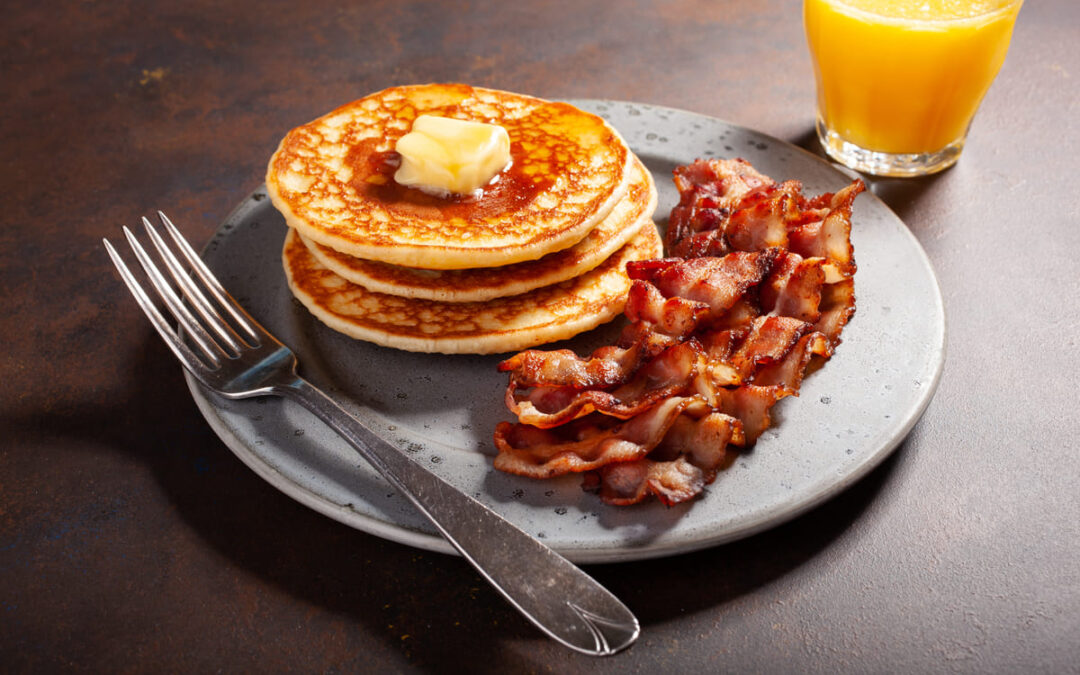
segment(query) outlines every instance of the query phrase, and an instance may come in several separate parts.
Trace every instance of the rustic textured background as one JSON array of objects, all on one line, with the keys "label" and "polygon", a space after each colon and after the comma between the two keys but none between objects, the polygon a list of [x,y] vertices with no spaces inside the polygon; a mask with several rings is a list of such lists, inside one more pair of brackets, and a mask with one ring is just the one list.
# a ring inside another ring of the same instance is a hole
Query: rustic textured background
[{"label": "rustic textured background", "polygon": [[235,204],[260,183],[267,158],[286,130],[365,93],[399,83],[454,80],[557,98],[586,97],[643,101],[715,115],[814,149],[812,74],[802,34],[799,0],[599,3],[580,2],[142,3],[7,2],[0,43],[0,295],[0,665],[12,671],[103,671],[456,670],[605,672],[852,671],[1076,672],[1080,654],[1080,588],[1076,376],[1080,369],[1080,218],[1076,198],[1080,6],[1068,0],[1034,0],[1023,7],[1007,63],[978,116],[962,162],[941,176],[911,181],[877,180],[872,185],[922,241],[940,277],[949,323],[948,361],[938,394],[919,425],[891,459],[848,492],[798,520],[740,543],[668,559],[590,568],[643,619],[644,635],[630,651],[603,662],[572,654],[541,637],[458,559],[408,549],[346,528],[292,502],[243,467],[202,421],[173,361],[112,272],[99,240],[162,207],[201,245]]}]

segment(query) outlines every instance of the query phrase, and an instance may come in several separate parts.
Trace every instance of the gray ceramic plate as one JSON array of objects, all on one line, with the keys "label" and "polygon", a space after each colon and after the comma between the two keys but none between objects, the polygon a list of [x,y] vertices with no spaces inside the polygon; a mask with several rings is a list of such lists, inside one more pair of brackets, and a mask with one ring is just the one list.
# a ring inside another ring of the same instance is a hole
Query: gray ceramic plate
[{"label": "gray ceramic plate", "polygon": [[[492,430],[498,421],[509,418],[502,401],[506,378],[494,369],[501,356],[453,356],[410,354],[352,340],[327,329],[292,298],[283,278],[279,252],[287,228],[261,188],[237,207],[208,244],[203,256],[230,291],[260,322],[298,353],[302,374],[336,398],[372,428],[423,464],[578,563],[620,561],[668,555],[732,541],[784,522],[837,494],[879,464],[904,438],[924,410],[936,388],[944,361],[945,325],[941,294],[927,257],[901,220],[869,192],[856,199],[853,237],[858,265],[856,284],[858,309],[833,360],[805,380],[800,397],[783,400],[775,409],[775,424],[694,502],[669,509],[655,502],[628,508],[609,507],[581,489],[579,476],[541,482],[493,471]],[[318,511],[365,532],[424,549],[452,552],[432,526],[334,434],[300,407],[278,399],[226,401],[202,389],[188,378],[193,396],[209,423],[239,458],[278,489]],[[599,101],[574,102],[609,119],[655,175],[661,195],[656,217],[662,225],[678,197],[670,179],[672,168],[700,157],[744,157],[774,179],[802,179],[808,195],[838,189],[850,179],[815,156],[771,137],[706,116],[640,104]],[[612,324],[563,344],[584,353],[615,338],[619,327]]]}]

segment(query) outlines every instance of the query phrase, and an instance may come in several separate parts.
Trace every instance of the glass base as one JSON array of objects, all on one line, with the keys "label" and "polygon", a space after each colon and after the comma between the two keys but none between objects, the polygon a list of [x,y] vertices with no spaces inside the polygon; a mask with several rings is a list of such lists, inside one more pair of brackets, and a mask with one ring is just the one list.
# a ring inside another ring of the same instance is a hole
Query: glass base
[{"label": "glass base", "polygon": [[939,151],[930,153],[887,153],[865,149],[845,140],[835,132],[828,129],[819,116],[816,123],[818,137],[826,153],[832,158],[844,165],[858,171],[878,176],[901,177],[923,176],[939,172],[953,165],[958,159],[964,144],[964,137]]}]

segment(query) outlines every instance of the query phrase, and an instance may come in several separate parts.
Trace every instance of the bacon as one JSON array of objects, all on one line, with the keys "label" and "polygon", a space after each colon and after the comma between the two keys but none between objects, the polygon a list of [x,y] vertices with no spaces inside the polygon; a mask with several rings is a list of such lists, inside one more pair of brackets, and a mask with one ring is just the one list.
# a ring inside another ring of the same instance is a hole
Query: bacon
[{"label": "bacon", "polygon": [[777,259],[784,253],[781,249],[774,248],[755,253],[735,252],[721,258],[700,258],[685,260],[675,258],[627,263],[627,272],[631,279],[645,280],[651,283],[665,298],[678,297],[708,305],[710,318],[719,318],[745,296],[749,290],[760,284],[770,272]]},{"label": "bacon", "polygon": [[597,491],[604,502],[610,505],[625,506],[639,503],[651,495],[655,495],[668,506],[687,501],[701,493],[707,483],[705,471],[691,464],[684,456],[669,462],[654,462],[647,459],[606,465],[583,483],[583,489]]},{"label": "bacon", "polygon": [[706,187],[711,189],[723,200],[728,203],[735,202],[750,190],[775,183],[772,179],[759,172],[746,160],[739,158],[733,159],[700,159],[689,165],[678,167],[673,171],[673,180],[678,191],[683,194],[696,187]]},{"label": "bacon", "polygon": [[503,422],[497,425],[494,438],[499,453],[494,462],[496,468],[509,473],[537,478],[549,478],[571,472],[590,471],[613,462],[625,462],[643,458],[662,441],[668,430],[688,407],[705,405],[699,397],[671,397],[632,419],[621,423],[613,423],[612,418],[595,414],[552,429],[540,429],[527,424]]},{"label": "bacon", "polygon": [[716,409],[739,419],[742,423],[748,442],[752,443],[769,425],[768,408],[781,398],[797,394],[806,366],[814,355],[827,358],[831,353],[830,344],[826,336],[815,330],[813,325],[788,317],[760,317],[744,337],[731,331],[717,334],[706,348],[706,362],[690,390],[704,398]]},{"label": "bacon", "polygon": [[710,333],[708,349],[693,338],[670,347],[640,368],[629,381],[612,390],[553,386],[521,387],[512,379],[507,391],[508,406],[520,422],[545,429],[551,428],[594,412],[626,420],[653,406],[658,401],[693,389],[707,395],[712,388],[750,383],[778,386],[783,392],[794,393],[799,387],[803,370],[813,355],[827,356],[831,353],[825,336],[814,331],[814,325],[789,317],[761,316],[745,329]]},{"label": "bacon", "polygon": [[687,258],[710,257],[722,257],[731,251],[723,231],[714,227],[710,229],[685,236],[669,247],[668,252],[672,257]]},{"label": "bacon", "polygon": [[733,417],[717,412],[710,412],[699,418],[694,418],[695,410],[690,409],[677,418],[660,443],[645,458],[628,462],[605,464],[584,487],[597,489],[604,503],[615,505],[628,505],[640,502],[652,493],[669,506],[691,499],[713,480],[726,455],[728,443],[742,444],[742,424]]},{"label": "bacon", "polygon": [[635,371],[645,346],[639,342],[629,347],[605,346],[596,350],[589,359],[582,359],[569,349],[565,349],[547,352],[539,350],[527,350],[501,362],[497,367],[499,371],[510,372],[511,381],[517,386],[563,386],[576,388],[603,387],[614,385],[625,381],[627,374]]},{"label": "bacon", "polygon": [[727,160],[715,159],[711,160],[698,160],[690,165],[679,167],[674,171],[674,182],[681,195],[680,203],[672,210],[665,238],[666,249],[673,251],[676,243],[698,232],[717,229],[741,199],[754,190],[771,185],[773,181],[757,171],[747,162],[741,159]]},{"label": "bacon", "polygon": [[772,423],[769,410],[781,398],[796,396],[813,359],[830,359],[855,308],[853,276],[856,268],[849,234],[853,199],[866,188],[859,180],[837,192],[806,199],[798,181],[774,182],[741,160],[701,160],[674,171],[681,200],[670,215],[667,240],[669,258],[628,263],[627,274],[633,280],[624,312],[629,322],[616,345],[601,347],[585,359],[568,350],[528,350],[503,361],[498,368],[511,375],[505,398],[518,423],[502,423],[496,428],[497,469],[537,478],[582,471],[585,485],[608,504],[629,505],[653,497],[670,506],[692,499],[714,480],[731,446],[751,446]]},{"label": "bacon", "polygon": [[690,334],[710,311],[710,307],[707,303],[695,301],[680,297],[665,297],[653,284],[637,279],[632,283],[624,313],[631,322],[651,324],[654,330],[673,337],[680,337]]},{"label": "bacon", "polygon": [[751,193],[744,197],[737,209],[723,226],[723,233],[729,245],[733,250],[754,251],[770,247],[786,247],[788,243],[788,231],[791,223],[798,219],[800,215],[796,198],[801,186],[796,180],[787,182]]},{"label": "bacon", "polygon": [[775,386],[746,385],[735,388],[722,388],[715,391],[713,400],[708,402],[716,409],[739,420],[742,425],[746,445],[751,445],[771,424],[770,409],[777,401],[785,396],[783,388]]},{"label": "bacon", "polygon": [[766,316],[755,320],[748,335],[731,358],[731,364],[741,376],[742,381],[756,381],[756,369],[762,366],[767,366],[785,359],[804,335],[813,329],[812,325],[790,317]]},{"label": "bacon", "polygon": [[705,395],[714,387],[723,386],[736,386],[743,383],[744,376],[732,362],[733,356],[749,332],[749,325],[741,328],[710,332],[702,336],[702,345],[705,352],[705,366],[700,371],[694,386]]},{"label": "bacon", "polygon": [[739,161],[717,160],[698,161],[680,178],[677,170],[676,184],[681,194],[680,205],[673,210],[665,242],[671,255],[687,257],[723,255],[732,250],[755,251],[777,246],[786,247],[805,258],[816,257],[826,258],[827,282],[832,283],[851,276],[855,271],[850,235],[850,218],[854,198],[866,188],[862,180],[856,180],[836,193],[828,193],[809,200],[801,196],[801,184],[797,181],[788,181],[778,184],[756,172],[748,179]]},{"label": "bacon", "polygon": [[840,342],[840,333],[855,311],[854,281],[849,279],[844,281],[823,286],[821,306],[821,316],[815,324],[816,329],[825,335],[833,348]]},{"label": "bacon", "polygon": [[790,231],[790,250],[804,257],[822,257],[828,260],[826,282],[832,283],[848,278],[855,273],[856,268],[853,255],[853,248],[850,241],[850,218],[855,197],[865,190],[865,185],[861,180],[857,180],[831,196],[823,218],[801,224]]},{"label": "bacon", "polygon": [[760,293],[761,308],[763,312],[779,316],[789,316],[808,322],[816,322],[821,316],[820,306],[825,275],[823,267],[824,258],[805,259],[797,254],[788,252],[778,261],[766,283],[762,287]]},{"label": "bacon", "polygon": [[696,339],[673,345],[639,369],[631,380],[611,391],[596,389],[579,390],[571,387],[538,387],[521,391],[516,388],[516,383],[512,381],[507,393],[508,406],[517,416],[520,422],[545,429],[557,426],[595,411],[622,419],[627,419],[651,407],[661,400],[678,395],[691,386],[702,360],[703,351]]},{"label": "bacon", "polygon": [[821,333],[815,332],[802,336],[783,357],[759,368],[752,379],[755,384],[765,386],[778,386],[783,393],[790,395],[797,395],[806,369],[812,357],[817,356],[828,358],[832,352],[827,338]]}]

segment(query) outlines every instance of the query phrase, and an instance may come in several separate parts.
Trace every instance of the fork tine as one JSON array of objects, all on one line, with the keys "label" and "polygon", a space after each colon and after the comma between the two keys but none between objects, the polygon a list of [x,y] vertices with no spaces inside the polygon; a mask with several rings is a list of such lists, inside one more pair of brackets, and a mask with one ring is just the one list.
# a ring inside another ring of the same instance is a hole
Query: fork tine
[{"label": "fork tine", "polygon": [[166,215],[159,210],[158,215],[165,227],[196,275],[200,278],[207,288],[216,299],[220,306],[224,308],[253,342],[256,347],[259,343],[260,337],[255,328],[256,323],[248,314],[225,290],[217,279]]},{"label": "fork tine", "polygon": [[138,304],[169,348],[186,368],[197,375],[205,366],[178,336],[165,319],[126,265],[108,239],[102,240],[114,265]]},{"label": "fork tine", "polygon": [[192,281],[191,277],[182,268],[172,251],[148,219],[143,217],[142,222],[154,245],[173,279],[207,326],[233,351],[233,355],[239,355],[242,346],[237,342],[240,338],[208,301],[205,296]]},{"label": "fork tine", "polygon": [[184,330],[215,365],[219,365],[222,358],[230,358],[228,354],[216,343],[205,329],[191,313],[184,306],[155,264],[129,229],[124,225],[123,231],[137,258],[164,302]]}]

